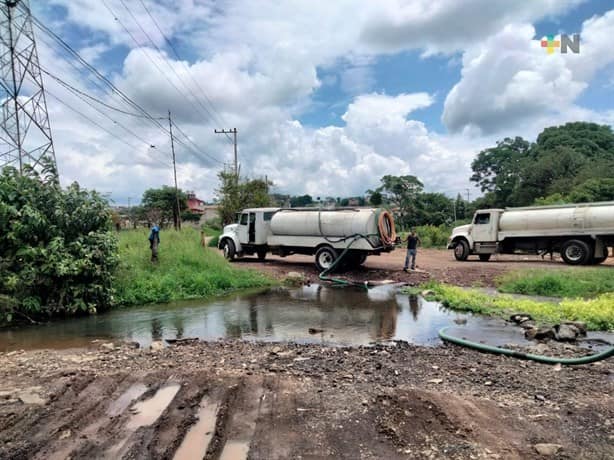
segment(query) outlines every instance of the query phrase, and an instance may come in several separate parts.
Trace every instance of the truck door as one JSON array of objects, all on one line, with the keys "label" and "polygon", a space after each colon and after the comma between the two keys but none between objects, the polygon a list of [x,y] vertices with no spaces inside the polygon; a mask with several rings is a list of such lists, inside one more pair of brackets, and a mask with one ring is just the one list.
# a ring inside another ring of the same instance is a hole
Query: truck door
[{"label": "truck door", "polygon": [[249,229],[248,233],[249,243],[251,244],[255,243],[256,229],[256,214],[254,213],[249,213]]},{"label": "truck door", "polygon": [[237,231],[240,244],[248,244],[248,235],[249,213],[241,213],[239,220],[239,226]]},{"label": "truck door", "polygon": [[474,218],[471,237],[472,236],[474,242],[496,242],[496,223],[490,212],[477,212]]}]

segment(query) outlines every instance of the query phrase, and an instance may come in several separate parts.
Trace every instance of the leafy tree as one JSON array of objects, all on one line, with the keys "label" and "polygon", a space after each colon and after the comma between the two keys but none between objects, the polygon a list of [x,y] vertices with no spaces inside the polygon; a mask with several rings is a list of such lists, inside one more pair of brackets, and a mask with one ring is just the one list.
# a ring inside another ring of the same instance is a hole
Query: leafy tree
[{"label": "leafy tree", "polygon": [[179,218],[182,211],[187,209],[187,195],[180,189],[178,190],[179,206],[179,211],[177,208],[177,198],[175,188],[166,185],[157,189],[149,189],[144,192],[141,203],[148,220],[153,223],[158,223],[163,226],[172,221],[176,229],[179,227]]},{"label": "leafy tree", "polygon": [[312,204],[313,203],[313,199],[310,195],[306,194],[307,195],[298,196],[294,196],[290,198],[290,206],[293,207],[306,207]]},{"label": "leafy tree", "polygon": [[454,201],[449,198],[445,195],[441,193],[419,193],[416,198],[416,208],[414,216],[411,219],[412,225],[431,225],[438,226],[444,224],[450,224],[453,220],[453,211]]},{"label": "leafy tree", "polygon": [[455,201],[455,205],[456,219],[458,220],[462,220],[468,217],[467,214],[467,204],[463,199],[460,193],[458,193]]},{"label": "leafy tree", "polygon": [[374,206],[379,206],[383,203],[383,198],[382,193],[376,190],[376,191],[371,192],[369,200],[370,204]]},{"label": "leafy tree", "polygon": [[489,148],[481,151],[471,165],[473,172],[470,180],[477,183],[483,192],[491,192],[494,206],[505,206],[509,201],[510,196],[516,192],[520,185],[520,173],[531,156],[530,143],[520,137],[513,138],[506,138],[502,141],[498,142],[496,147]]},{"label": "leafy tree", "polygon": [[0,322],[10,322],[17,316],[24,318],[35,318],[104,310],[113,304],[113,273],[118,263],[118,243],[112,230],[111,211],[106,200],[97,193],[81,189],[76,182],[63,191],[55,180],[55,173],[51,165],[47,164],[41,175],[31,170],[21,175],[13,168],[5,168],[0,175],[0,300]]},{"label": "leafy tree", "polygon": [[600,178],[598,179],[591,179],[574,188],[568,196],[567,200],[572,203],[602,201],[614,201],[614,178]]},{"label": "leafy tree", "polygon": [[218,212],[224,226],[235,221],[236,213],[246,208],[257,207],[266,207],[271,205],[271,199],[268,192],[271,183],[260,179],[246,180],[239,182],[234,174],[222,171],[218,175],[220,182],[220,187],[217,191],[218,199]]},{"label": "leafy tree", "polygon": [[399,225],[403,228],[412,224],[412,216],[416,208],[416,197],[423,190],[423,185],[414,175],[398,176],[387,175],[381,178],[382,185],[375,190],[381,194],[383,200],[384,200],[392,206],[395,217]]}]

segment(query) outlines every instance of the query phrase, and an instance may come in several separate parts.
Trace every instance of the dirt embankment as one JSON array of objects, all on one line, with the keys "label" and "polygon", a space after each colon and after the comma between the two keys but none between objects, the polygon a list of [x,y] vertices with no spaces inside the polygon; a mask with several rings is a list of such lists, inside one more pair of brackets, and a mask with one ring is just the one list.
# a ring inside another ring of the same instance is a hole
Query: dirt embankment
[{"label": "dirt embankment", "polygon": [[584,366],[561,368],[479,353],[453,346],[430,348],[400,343],[361,348],[324,348],[320,346],[234,342],[194,343],[153,351],[97,344],[100,348],[81,350],[17,352],[0,354],[0,458],[23,459],[159,458],[350,459],[438,458],[453,459],[487,458],[513,459],[544,458],[538,451],[551,454],[550,458],[613,458],[614,446],[614,360]]},{"label": "dirt embankment", "polygon": [[[406,251],[400,247],[391,252],[369,257],[363,267],[341,274],[346,278],[359,281],[388,279],[398,282],[406,282],[411,285],[416,285],[429,280],[434,280],[460,286],[473,286],[494,287],[496,278],[509,271],[539,268],[558,269],[569,268],[557,255],[551,260],[549,256],[543,257],[532,255],[493,255],[489,262],[480,262],[475,255],[464,262],[455,261],[452,251],[440,249],[418,249],[417,270],[407,273],[402,271]],[[234,261],[237,266],[243,266],[264,271],[281,280],[291,271],[302,273],[312,280],[316,280],[318,276],[313,256],[292,255],[284,258],[268,255],[263,263],[254,257],[248,257]],[[601,267],[614,268],[614,258],[609,258]],[[582,266],[573,268],[579,271],[590,267]]]}]

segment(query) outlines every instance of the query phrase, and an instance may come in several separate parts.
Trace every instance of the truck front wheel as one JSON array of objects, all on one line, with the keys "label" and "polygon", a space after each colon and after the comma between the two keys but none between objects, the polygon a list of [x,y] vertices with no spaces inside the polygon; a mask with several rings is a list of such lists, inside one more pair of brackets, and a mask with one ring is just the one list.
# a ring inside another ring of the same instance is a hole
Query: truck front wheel
[{"label": "truck front wheel", "polygon": [[462,239],[464,240],[459,240],[454,248],[454,255],[457,261],[465,261],[469,255],[469,246],[466,240]]},{"label": "truck front wheel", "polygon": [[336,260],[338,256],[336,251],[332,247],[326,246],[321,246],[317,251],[315,255],[315,262],[318,269],[320,271],[328,270],[333,264]]},{"label": "truck front wheel", "polygon": [[228,260],[230,261],[234,259],[236,251],[235,246],[233,241],[229,239],[225,239],[222,245],[222,249],[224,257]]},{"label": "truck front wheel", "polygon": [[569,240],[564,243],[561,249],[561,256],[566,263],[572,265],[577,265],[586,264],[591,258],[591,252],[588,244],[583,241],[572,239],[574,240]]}]

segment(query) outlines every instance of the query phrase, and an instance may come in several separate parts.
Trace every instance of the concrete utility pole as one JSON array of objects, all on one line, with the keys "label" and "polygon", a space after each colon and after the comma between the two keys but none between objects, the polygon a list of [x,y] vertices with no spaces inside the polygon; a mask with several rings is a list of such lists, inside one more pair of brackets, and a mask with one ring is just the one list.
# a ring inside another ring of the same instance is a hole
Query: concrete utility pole
[{"label": "concrete utility pole", "polygon": [[28,0],[0,0],[0,145],[0,168],[4,166],[15,166],[21,174],[27,165],[40,171],[45,160],[50,161],[58,174],[42,78],[32,24],[32,19]]},{"label": "concrete utility pole", "polygon": [[174,142],[172,128],[172,123],[171,114],[170,110],[168,111],[169,129],[171,143],[172,159],[173,164],[174,180],[175,189],[176,205],[176,216],[174,224],[175,224],[175,230],[180,230],[181,228],[180,204],[179,199],[177,180],[176,165],[176,160],[174,146]]},{"label": "concrete utility pole", "polygon": [[234,173],[237,180],[238,181],[239,174],[238,167],[237,143],[237,128],[229,129],[228,130],[224,129],[219,130],[214,128],[214,133],[219,134],[225,134],[223,135],[233,134],[234,156]]},{"label": "concrete utility pole", "polygon": [[467,195],[467,201],[469,204],[470,200],[470,189],[468,188],[466,189]]}]

